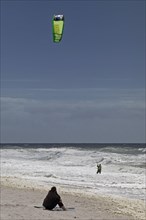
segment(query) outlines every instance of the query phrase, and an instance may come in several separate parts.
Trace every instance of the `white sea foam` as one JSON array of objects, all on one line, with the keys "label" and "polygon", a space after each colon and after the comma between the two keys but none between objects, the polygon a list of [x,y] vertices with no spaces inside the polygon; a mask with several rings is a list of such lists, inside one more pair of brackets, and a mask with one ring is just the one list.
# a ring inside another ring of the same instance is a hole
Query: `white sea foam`
[{"label": "white sea foam", "polygon": [[[141,165],[145,164],[145,154],[124,154],[115,152],[114,147],[111,153],[103,149],[90,149],[73,148],[63,147],[59,148],[55,147],[49,148],[39,148],[29,148],[1,149],[1,176],[10,178],[11,177],[20,178],[24,180],[26,179],[33,183],[46,186],[49,184],[63,185],[67,187],[74,187],[77,189],[81,189],[87,192],[104,194],[106,193],[110,194],[121,195],[129,197],[134,198],[144,199],[145,183],[145,168]],[[102,174],[96,174],[96,163],[102,163]]]}]

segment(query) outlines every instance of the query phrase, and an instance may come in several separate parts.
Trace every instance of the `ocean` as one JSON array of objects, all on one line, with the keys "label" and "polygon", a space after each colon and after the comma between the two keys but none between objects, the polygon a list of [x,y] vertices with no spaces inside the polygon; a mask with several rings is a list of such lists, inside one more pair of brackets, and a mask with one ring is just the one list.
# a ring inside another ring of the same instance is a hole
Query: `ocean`
[{"label": "ocean", "polygon": [[[1,144],[0,154],[1,152],[1,177],[7,178],[20,179],[29,181],[33,185],[34,184],[40,187],[47,189],[48,185],[57,186],[62,186],[69,190],[74,189],[87,193],[105,195],[112,195],[143,200],[145,199],[146,183],[146,144]],[[97,174],[97,164],[102,164],[102,170],[101,174]]]}]

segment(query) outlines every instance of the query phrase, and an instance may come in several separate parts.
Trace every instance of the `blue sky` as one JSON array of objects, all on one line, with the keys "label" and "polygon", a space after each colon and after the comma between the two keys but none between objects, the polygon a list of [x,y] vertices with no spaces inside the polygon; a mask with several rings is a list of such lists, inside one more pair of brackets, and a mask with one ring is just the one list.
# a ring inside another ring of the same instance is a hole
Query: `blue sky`
[{"label": "blue sky", "polygon": [[[113,142],[145,142],[145,1],[141,0],[134,1],[130,0],[124,1],[76,1],[49,1],[45,0],[39,1],[12,1],[1,1],[1,141],[4,142],[70,142],[100,143]],[[53,43],[52,36],[52,18],[54,14],[64,14],[65,18],[64,36],[61,42],[57,44]]]}]

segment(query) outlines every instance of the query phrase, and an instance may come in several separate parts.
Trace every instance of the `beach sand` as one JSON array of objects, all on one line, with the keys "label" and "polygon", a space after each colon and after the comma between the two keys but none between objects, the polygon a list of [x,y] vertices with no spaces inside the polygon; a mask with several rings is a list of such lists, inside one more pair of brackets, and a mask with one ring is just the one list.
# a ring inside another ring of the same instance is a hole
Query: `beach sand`
[{"label": "beach sand", "polygon": [[146,219],[145,206],[144,201],[122,198],[113,197],[104,195],[105,196],[97,195],[90,195],[77,192],[63,190],[61,187],[57,187],[59,193],[66,208],[71,208],[66,211],[62,211],[58,210],[52,211],[45,210],[42,208],[36,208],[33,206],[41,206],[44,199],[47,193],[50,188],[48,186],[48,190],[44,189],[31,188],[24,184],[23,188],[17,185],[11,184],[8,179],[6,184],[1,180],[1,195],[0,206],[1,210],[0,217],[1,220],[47,220],[69,220],[73,219],[84,220],[93,220],[97,219],[106,220],[142,220]]}]

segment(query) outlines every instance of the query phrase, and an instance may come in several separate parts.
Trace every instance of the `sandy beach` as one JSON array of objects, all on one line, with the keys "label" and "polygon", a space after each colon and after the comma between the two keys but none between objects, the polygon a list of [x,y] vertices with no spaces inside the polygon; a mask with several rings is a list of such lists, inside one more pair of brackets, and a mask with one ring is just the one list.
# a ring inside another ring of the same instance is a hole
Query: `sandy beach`
[{"label": "sandy beach", "polygon": [[69,191],[65,190],[58,186],[58,192],[61,196],[64,204],[68,209],[67,211],[61,211],[58,209],[54,211],[49,211],[42,208],[36,208],[33,206],[41,206],[43,200],[46,195],[48,190],[44,189],[31,188],[26,185],[22,187],[22,184],[21,186],[13,184],[11,186],[11,181],[5,179],[5,182],[1,180],[1,204],[0,202],[1,209],[0,220],[7,220],[9,219],[14,220],[32,220],[30,219],[41,220],[49,219],[52,220],[68,220],[72,219],[85,220],[93,220],[97,219],[106,220],[142,220],[146,219],[145,206],[144,201],[122,198],[113,197],[104,195],[90,195],[77,192]]}]

